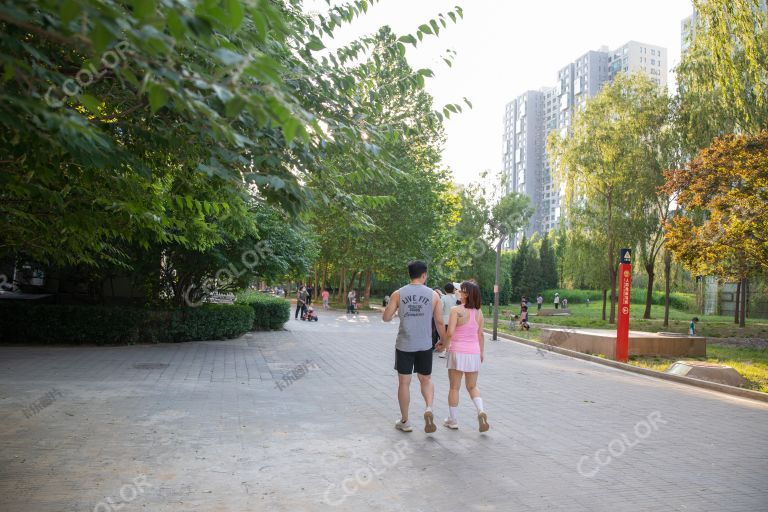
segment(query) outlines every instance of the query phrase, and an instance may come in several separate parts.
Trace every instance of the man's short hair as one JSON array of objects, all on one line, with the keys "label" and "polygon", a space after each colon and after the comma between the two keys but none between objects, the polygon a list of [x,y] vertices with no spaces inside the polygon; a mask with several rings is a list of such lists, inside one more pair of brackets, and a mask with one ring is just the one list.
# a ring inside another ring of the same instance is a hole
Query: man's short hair
[{"label": "man's short hair", "polygon": [[427,264],[424,262],[419,260],[415,260],[408,263],[408,269],[409,275],[411,279],[417,279],[427,272]]},{"label": "man's short hair", "polygon": [[446,285],[445,283],[444,289],[446,293],[450,294],[454,293],[455,289],[455,286],[452,284],[454,283],[447,283]]}]

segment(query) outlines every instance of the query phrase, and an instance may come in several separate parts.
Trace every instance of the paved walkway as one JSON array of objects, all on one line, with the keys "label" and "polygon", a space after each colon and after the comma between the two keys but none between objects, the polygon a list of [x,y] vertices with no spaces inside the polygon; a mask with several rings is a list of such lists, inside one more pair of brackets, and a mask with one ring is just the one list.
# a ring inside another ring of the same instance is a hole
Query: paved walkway
[{"label": "paved walkway", "polygon": [[[320,323],[290,322],[288,332],[250,334],[238,340],[145,346],[48,348],[0,347],[0,510],[4,512],[120,511],[313,511],[318,510],[461,511],[753,511],[768,510],[768,405],[628,373],[509,342],[489,343],[480,382],[492,429],[479,435],[471,403],[462,392],[459,431],[401,433],[392,428],[397,415],[393,361],[394,324],[383,324],[375,313],[354,318],[321,312]],[[436,360],[437,417],[445,417],[447,381],[441,360]],[[420,404],[413,415],[420,427]],[[421,400],[414,382],[412,397]]]}]

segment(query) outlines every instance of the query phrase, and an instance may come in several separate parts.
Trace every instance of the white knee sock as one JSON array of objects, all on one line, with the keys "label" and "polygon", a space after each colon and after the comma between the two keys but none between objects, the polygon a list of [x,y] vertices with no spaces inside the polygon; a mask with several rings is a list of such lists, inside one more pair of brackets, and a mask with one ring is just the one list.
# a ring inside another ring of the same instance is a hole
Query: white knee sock
[{"label": "white knee sock", "polygon": [[483,412],[484,412],[483,402],[481,397],[472,398],[475,405],[478,412],[478,413]]},{"label": "white knee sock", "polygon": [[457,421],[457,419],[458,407],[453,407],[449,406],[449,418],[452,420]]}]

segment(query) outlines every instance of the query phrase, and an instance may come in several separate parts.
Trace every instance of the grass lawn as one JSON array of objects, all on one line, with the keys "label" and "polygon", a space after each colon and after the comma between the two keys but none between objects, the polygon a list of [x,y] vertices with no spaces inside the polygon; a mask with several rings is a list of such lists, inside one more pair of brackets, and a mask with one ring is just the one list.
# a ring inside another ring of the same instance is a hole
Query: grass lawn
[{"label": "grass lawn", "polygon": [[[708,337],[724,338],[731,337],[768,339],[768,319],[747,319],[746,328],[740,329],[731,316],[712,316],[698,315],[670,308],[670,322],[668,327],[663,327],[664,306],[653,305],[651,313],[652,319],[646,321],[641,318],[644,311],[644,305],[633,304],[630,311],[630,329],[635,330],[653,332],[670,332],[687,333],[690,320],[697,315],[700,320],[697,327],[697,334]],[[601,315],[602,309],[600,303],[594,303],[589,306],[582,304],[576,304],[569,307],[572,316],[538,317],[535,313],[535,307],[531,308],[530,322],[537,324],[544,324],[574,327],[615,329],[615,325],[602,320]],[[502,307],[501,311],[505,314],[509,312],[518,313],[520,307]]]},{"label": "grass lawn", "polygon": [[[768,344],[757,342],[750,346],[740,346],[717,338],[750,338],[760,340],[768,340],[768,320],[758,319],[748,320],[745,328],[740,330],[731,317],[699,315],[698,334],[711,338],[707,348],[708,357],[691,359],[728,365],[734,368],[748,381],[746,388],[768,393]],[[534,341],[539,341],[540,328],[543,324],[559,326],[614,329],[616,327],[601,319],[601,306],[593,304],[588,307],[580,303],[570,308],[572,315],[567,317],[541,317],[531,316],[531,322],[538,325],[527,331],[519,330],[515,321],[511,330],[508,319],[499,319],[499,331]],[[670,309],[670,327],[662,327],[664,307],[653,305],[652,310],[652,320],[641,319],[644,308],[639,305],[632,305],[630,327],[634,330],[657,332],[661,331],[687,333],[688,325],[693,314],[677,310]],[[670,365],[681,358],[637,357],[633,355],[628,363],[662,372],[666,371]],[[511,311],[516,314],[519,310],[515,307],[501,308],[505,314]],[[486,328],[492,328],[492,315],[486,315]]]},{"label": "grass lawn", "polygon": [[[745,387],[754,390],[768,393],[768,349],[764,348],[740,347],[711,343],[707,343],[707,357],[695,358],[687,358],[703,361],[728,365],[737,370],[748,382]],[[670,365],[679,359],[631,356],[629,363],[634,365],[651,369],[662,372],[666,371]]]}]

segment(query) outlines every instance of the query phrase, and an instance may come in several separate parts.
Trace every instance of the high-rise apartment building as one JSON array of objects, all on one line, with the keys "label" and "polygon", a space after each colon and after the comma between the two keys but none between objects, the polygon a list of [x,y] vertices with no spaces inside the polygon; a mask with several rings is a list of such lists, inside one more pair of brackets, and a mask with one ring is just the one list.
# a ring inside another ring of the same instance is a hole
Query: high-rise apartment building
[{"label": "high-rise apartment building", "polygon": [[[662,47],[631,41],[612,51],[605,47],[595,51],[589,51],[558,71],[556,85],[524,93],[506,105],[504,117],[503,156],[503,169],[507,184],[507,193],[518,192],[528,195],[535,210],[528,227],[524,231],[528,237],[535,233],[545,233],[557,227],[560,221],[563,189],[557,182],[551,171],[546,153],[546,142],[550,132],[557,129],[563,135],[569,130],[575,113],[584,107],[588,99],[596,95],[604,84],[610,81],[619,73],[643,73],[660,86],[667,87],[667,51]],[[516,244],[517,239],[509,242],[513,248]]]}]

